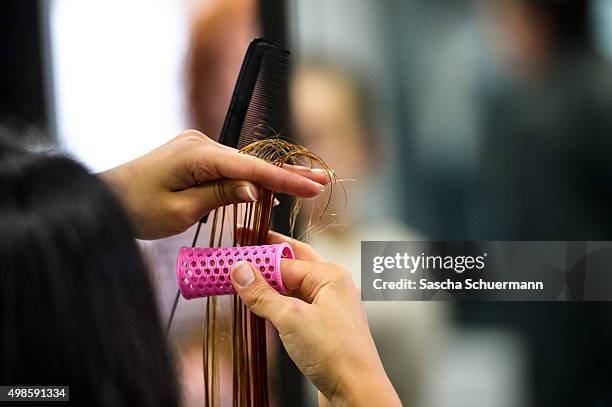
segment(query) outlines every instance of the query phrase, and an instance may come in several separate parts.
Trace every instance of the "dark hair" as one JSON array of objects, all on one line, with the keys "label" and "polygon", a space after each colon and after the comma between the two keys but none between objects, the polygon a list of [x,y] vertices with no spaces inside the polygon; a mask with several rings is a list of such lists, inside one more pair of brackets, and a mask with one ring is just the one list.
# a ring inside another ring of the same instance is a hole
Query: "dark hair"
[{"label": "dark hair", "polygon": [[164,340],[153,290],[126,216],[110,190],[97,178],[73,160],[61,156],[35,155],[0,145],[0,385],[70,385],[70,399],[83,405],[114,406],[140,405],[155,406],[170,406],[179,404],[178,392],[170,356]]},{"label": "dark hair", "polygon": [[591,47],[593,40],[592,23],[591,19],[592,7],[592,0],[520,0],[525,5],[551,21],[559,46],[568,48],[577,47]]}]

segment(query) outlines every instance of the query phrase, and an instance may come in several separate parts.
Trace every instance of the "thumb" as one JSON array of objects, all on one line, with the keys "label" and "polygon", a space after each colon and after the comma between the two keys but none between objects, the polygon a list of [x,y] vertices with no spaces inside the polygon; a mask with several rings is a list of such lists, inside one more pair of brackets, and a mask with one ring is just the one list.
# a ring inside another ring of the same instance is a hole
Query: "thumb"
[{"label": "thumb", "polygon": [[242,261],[235,264],[232,269],[231,276],[232,283],[238,294],[252,312],[271,321],[273,325],[277,326],[279,319],[288,303],[291,297],[284,297],[269,285],[260,273],[255,269],[250,262]]},{"label": "thumb", "polygon": [[253,184],[247,181],[223,179],[221,180],[204,183],[190,188],[181,192],[181,194],[188,195],[190,200],[194,201],[199,213],[203,215],[217,208],[237,203],[245,203],[258,201],[258,188]]}]

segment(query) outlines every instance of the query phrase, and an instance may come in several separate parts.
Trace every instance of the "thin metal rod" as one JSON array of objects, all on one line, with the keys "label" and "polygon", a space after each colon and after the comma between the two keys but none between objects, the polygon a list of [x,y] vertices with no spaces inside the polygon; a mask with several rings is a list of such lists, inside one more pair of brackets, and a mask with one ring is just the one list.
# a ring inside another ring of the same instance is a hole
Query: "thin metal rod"
[{"label": "thin metal rod", "polygon": [[170,315],[166,326],[165,335],[165,339],[167,339],[176,310],[180,296],[180,290],[177,290]]},{"label": "thin metal rod", "polygon": [[[174,317],[180,297],[180,289],[177,290],[171,311],[166,326],[165,335],[165,339],[167,339]],[[192,243],[191,247],[195,247],[198,239],[201,227],[203,222],[198,222],[198,224]]]}]

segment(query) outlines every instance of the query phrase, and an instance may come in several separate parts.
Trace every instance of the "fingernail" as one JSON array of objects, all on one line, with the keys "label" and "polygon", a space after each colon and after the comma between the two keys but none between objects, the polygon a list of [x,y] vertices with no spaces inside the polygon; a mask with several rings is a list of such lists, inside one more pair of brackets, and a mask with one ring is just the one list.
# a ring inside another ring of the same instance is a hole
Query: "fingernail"
[{"label": "fingernail", "polygon": [[235,193],[238,198],[242,201],[247,202],[253,202],[257,201],[257,191],[251,186],[246,185],[242,185],[237,187],[236,188]]},{"label": "fingernail", "polygon": [[313,172],[315,172],[321,174],[327,174],[329,173],[325,170],[321,168],[315,168],[310,170]]},{"label": "fingernail", "polygon": [[252,267],[244,261],[240,261],[235,264],[232,269],[232,275],[235,282],[241,287],[245,287],[252,283],[255,279],[255,275],[254,275]]}]

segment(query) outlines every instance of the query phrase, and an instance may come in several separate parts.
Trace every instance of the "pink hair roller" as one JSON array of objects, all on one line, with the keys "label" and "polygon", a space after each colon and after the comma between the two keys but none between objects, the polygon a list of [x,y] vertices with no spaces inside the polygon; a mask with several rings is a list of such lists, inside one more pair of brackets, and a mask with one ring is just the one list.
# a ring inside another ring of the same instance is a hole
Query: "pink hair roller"
[{"label": "pink hair roller", "polygon": [[281,244],[223,248],[202,248],[182,247],[178,255],[177,262],[177,279],[180,292],[185,299],[189,299],[213,296],[236,294],[230,278],[231,267],[239,261],[249,261],[260,272],[271,286],[281,293],[285,293],[289,291],[283,283],[280,271],[280,264],[281,258],[294,259],[294,254],[290,245],[286,243]]}]

